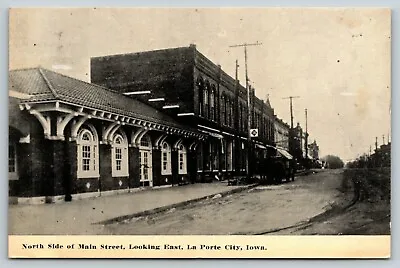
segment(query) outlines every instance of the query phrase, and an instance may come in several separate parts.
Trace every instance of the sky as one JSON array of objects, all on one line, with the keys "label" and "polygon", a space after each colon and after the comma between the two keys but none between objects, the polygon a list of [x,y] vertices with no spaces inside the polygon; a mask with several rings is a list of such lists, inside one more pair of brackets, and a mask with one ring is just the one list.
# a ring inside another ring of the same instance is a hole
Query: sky
[{"label": "sky", "polygon": [[235,60],[239,61],[239,79],[244,85],[245,69],[243,48],[229,46],[246,43],[261,42],[261,46],[248,46],[248,75],[259,99],[269,99],[278,117],[289,123],[290,115],[288,96],[300,96],[293,100],[294,124],[298,122],[305,128],[305,109],[308,109],[308,130],[311,141],[315,139],[320,147],[320,156],[331,154],[337,155],[346,161],[353,159],[375,147],[375,137],[378,137],[378,146],[387,141],[391,130],[390,113],[391,83],[391,42],[390,9],[371,9],[261,8],[240,8],[186,9],[108,8],[65,9],[14,9],[10,11],[9,42],[9,69],[15,69],[41,66],[82,80],[90,82],[90,57],[186,46],[196,44],[198,50],[215,63],[221,65],[223,70],[234,78],[235,72]]}]

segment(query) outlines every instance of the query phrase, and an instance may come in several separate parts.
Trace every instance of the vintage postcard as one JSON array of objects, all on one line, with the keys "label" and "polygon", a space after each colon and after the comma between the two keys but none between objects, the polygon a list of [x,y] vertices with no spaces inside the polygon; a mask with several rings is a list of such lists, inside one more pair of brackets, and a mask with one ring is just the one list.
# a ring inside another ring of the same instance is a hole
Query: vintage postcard
[{"label": "vintage postcard", "polygon": [[381,8],[11,8],[9,12],[9,131],[8,160],[9,197],[9,258],[386,258],[390,257],[391,187],[391,10]]}]

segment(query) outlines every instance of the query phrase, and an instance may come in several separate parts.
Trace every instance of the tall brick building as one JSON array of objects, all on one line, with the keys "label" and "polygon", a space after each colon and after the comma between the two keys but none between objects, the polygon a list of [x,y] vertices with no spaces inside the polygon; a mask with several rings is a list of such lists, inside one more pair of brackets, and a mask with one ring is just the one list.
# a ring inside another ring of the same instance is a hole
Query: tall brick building
[{"label": "tall brick building", "polygon": [[[245,173],[246,163],[245,156],[248,150],[247,137],[247,96],[246,89],[222,70],[221,66],[214,64],[197,50],[195,45],[184,47],[136,53],[96,57],[91,59],[91,82],[111,89],[126,95],[139,99],[168,114],[181,123],[195,129],[209,137],[194,146],[197,153],[197,169],[200,181],[216,175]],[[252,171],[257,172],[257,159],[262,155],[267,153],[268,146],[274,146],[274,111],[269,103],[258,99],[255,95],[255,90],[251,89],[251,127],[259,129],[259,135],[251,141],[251,155]]]},{"label": "tall brick building", "polygon": [[258,136],[253,138],[249,145],[247,139],[247,90],[222,70],[220,66],[213,63],[192,46],[187,47],[129,54],[91,58],[91,84],[42,68],[14,70],[9,72],[9,170],[10,196],[22,203],[36,197],[38,202],[51,202],[56,199],[69,201],[82,196],[96,196],[117,191],[127,192],[140,187],[150,187],[202,181],[229,176],[246,174],[246,153],[250,155],[250,170],[253,175],[259,174],[259,160],[266,155],[277,153],[271,148],[275,146],[274,122],[275,116],[269,101],[265,102],[255,97],[255,90],[251,88],[251,127],[258,129]]}]

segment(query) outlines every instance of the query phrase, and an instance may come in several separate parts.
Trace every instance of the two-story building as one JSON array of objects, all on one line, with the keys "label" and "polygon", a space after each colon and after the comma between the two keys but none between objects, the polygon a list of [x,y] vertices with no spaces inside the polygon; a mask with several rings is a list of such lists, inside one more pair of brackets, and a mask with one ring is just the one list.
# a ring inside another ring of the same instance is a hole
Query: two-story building
[{"label": "two-story building", "polygon": [[275,127],[275,139],[276,147],[281,148],[287,151],[289,151],[289,136],[290,126],[282,120],[277,117],[275,117],[274,125]]},{"label": "two-story building", "polygon": [[159,110],[169,115],[181,123],[189,126],[206,135],[207,139],[200,141],[193,146],[197,153],[196,167],[199,180],[222,175],[242,174],[246,173],[246,154],[250,151],[250,163],[256,165],[257,161],[251,161],[266,153],[268,146],[275,145],[274,136],[274,111],[269,103],[258,99],[255,95],[255,90],[251,88],[251,128],[258,128],[258,137],[253,138],[249,148],[247,140],[248,134],[247,120],[248,116],[247,93],[246,88],[241,85],[237,79],[233,78],[223,71],[220,65],[215,64],[198,51],[194,44],[187,47],[183,47],[136,53],[95,57],[91,59],[91,82],[111,89],[120,93],[145,102]]}]

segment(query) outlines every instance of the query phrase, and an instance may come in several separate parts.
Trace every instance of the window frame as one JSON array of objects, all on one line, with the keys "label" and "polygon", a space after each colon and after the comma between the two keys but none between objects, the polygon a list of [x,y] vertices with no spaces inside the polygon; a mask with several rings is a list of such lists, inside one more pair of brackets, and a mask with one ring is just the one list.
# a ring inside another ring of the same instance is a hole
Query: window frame
[{"label": "window frame", "polygon": [[[90,125],[81,128],[78,133],[77,140],[77,179],[86,178],[99,178],[99,149],[98,138],[97,133],[94,127]],[[84,163],[83,162],[84,159],[83,154],[83,147],[89,147],[89,169],[85,170],[83,167]],[[90,140],[86,140],[82,139],[85,134],[89,134]]]},{"label": "window frame", "polygon": [[[178,148],[178,174],[185,175],[183,174],[187,174],[187,151],[186,147],[182,144],[180,144]],[[181,163],[182,165],[183,168],[181,168]],[[181,154],[182,156],[182,161],[181,158]]]},{"label": "window frame", "polygon": [[[145,135],[141,137],[139,145],[139,177],[140,185],[146,187],[146,186],[153,187],[153,151],[151,137],[147,134],[145,134]],[[142,164],[147,157],[147,166],[145,167],[143,163]],[[147,175],[147,179],[143,176]],[[142,157],[143,154],[143,159]]]},{"label": "window frame", "polygon": [[197,80],[197,84],[199,100],[199,116],[203,117],[204,115],[204,97],[203,93],[204,89],[203,83],[201,78],[198,78]]},{"label": "window frame", "polygon": [[[17,180],[19,179],[18,174],[18,165],[17,161],[18,157],[17,150],[17,144],[15,143],[9,143],[8,152],[8,176],[9,180]],[[10,173],[10,147],[14,148],[13,149],[13,163],[14,171],[11,171]]]},{"label": "window frame", "polygon": [[[165,141],[164,141],[161,146],[161,175],[170,175],[172,174],[171,161],[171,146]],[[165,164],[165,170],[164,167],[164,162]],[[165,155],[165,159],[164,161],[164,157]]]},{"label": "window frame", "polygon": [[[111,155],[112,177],[128,177],[129,175],[128,143],[126,135],[125,135],[121,133],[116,133],[112,141],[111,150]],[[120,158],[116,157],[120,155]],[[120,143],[117,142],[119,139]],[[120,169],[117,168],[120,167]]]}]

